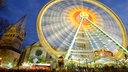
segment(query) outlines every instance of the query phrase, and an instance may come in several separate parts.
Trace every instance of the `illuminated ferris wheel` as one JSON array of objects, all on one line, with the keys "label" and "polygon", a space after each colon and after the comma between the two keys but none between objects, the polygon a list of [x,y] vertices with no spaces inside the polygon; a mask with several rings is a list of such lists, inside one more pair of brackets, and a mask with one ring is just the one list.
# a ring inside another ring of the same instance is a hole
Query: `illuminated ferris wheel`
[{"label": "illuminated ferris wheel", "polygon": [[37,24],[37,30],[39,38],[40,41],[42,45],[46,46],[45,50],[51,55],[55,58],[60,56],[64,56],[65,59],[72,58],[73,60],[77,60],[78,58],[82,58],[81,59],[89,56],[89,52],[90,53],[98,49],[103,48],[112,52],[113,52],[114,56],[115,57],[119,58],[122,57],[123,53],[127,54],[128,52],[125,48],[126,46],[126,32],[122,22],[118,17],[112,10],[101,3],[95,0],[52,0],[46,4],[41,10],[38,17]]}]

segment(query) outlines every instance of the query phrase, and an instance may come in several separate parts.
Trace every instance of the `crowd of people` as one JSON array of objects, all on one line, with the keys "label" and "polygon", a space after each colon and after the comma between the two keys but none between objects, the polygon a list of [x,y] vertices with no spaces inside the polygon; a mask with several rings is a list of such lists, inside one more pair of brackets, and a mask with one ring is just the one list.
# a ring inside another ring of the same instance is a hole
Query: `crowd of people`
[{"label": "crowd of people", "polygon": [[56,69],[42,68],[13,68],[9,69],[5,68],[0,68],[0,72],[128,72],[128,68],[124,67],[118,68],[114,68],[114,66],[105,66],[100,68],[98,67],[93,68],[89,67],[82,67],[78,66],[78,67],[70,69],[62,68]]},{"label": "crowd of people", "polygon": [[118,61],[117,60],[115,64],[95,64],[94,62],[94,65],[88,65],[84,66],[80,65],[75,66],[75,65],[71,63],[72,64],[69,64],[66,68],[65,66],[61,66],[56,68],[52,68],[51,66],[41,66],[43,67],[39,66],[35,66],[29,67],[28,68],[23,66],[21,67],[6,68],[0,67],[0,72],[128,72],[128,60],[123,60],[125,59]]},{"label": "crowd of people", "polygon": [[104,66],[106,67],[98,68],[97,67],[95,68],[83,67],[79,67],[72,69],[68,69],[62,68],[56,71],[57,72],[128,72],[128,68],[124,67],[120,68],[114,68],[114,66],[109,66],[111,67],[108,66]]},{"label": "crowd of people", "polygon": [[52,72],[52,70],[51,69],[39,68],[30,68],[32,69],[28,68],[13,68],[9,69],[5,68],[0,68],[0,72]]}]

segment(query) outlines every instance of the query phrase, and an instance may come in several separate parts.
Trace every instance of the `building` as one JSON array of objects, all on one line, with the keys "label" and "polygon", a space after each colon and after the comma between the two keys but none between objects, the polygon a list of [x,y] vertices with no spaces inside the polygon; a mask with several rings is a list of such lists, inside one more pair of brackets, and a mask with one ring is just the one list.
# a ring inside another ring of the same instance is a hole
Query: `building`
[{"label": "building", "polygon": [[17,64],[18,60],[20,56],[20,51],[19,51],[23,41],[26,35],[25,24],[26,16],[24,16],[13,25],[11,25],[7,28],[0,41],[0,56],[2,61],[0,61],[4,64],[8,62],[13,62],[11,63]]},{"label": "building", "polygon": [[[23,62],[32,62],[32,63],[36,62],[37,63],[44,62],[46,57],[46,53],[43,48],[44,47],[40,45],[40,42],[34,42],[36,43],[31,44],[33,45],[27,46],[23,49],[19,60],[20,60],[19,63],[20,66]],[[37,61],[33,61],[36,60],[37,59]]]},{"label": "building", "polygon": [[18,65],[20,66],[24,64],[25,63],[34,63],[32,64],[36,63],[36,64],[40,63],[45,64],[46,63],[51,64],[51,65],[52,68],[56,68],[58,63],[57,64],[57,60],[53,59],[51,55],[47,54],[49,53],[45,51],[45,46],[42,46],[39,41],[37,42],[36,42],[29,46],[26,46],[22,51],[19,61]]},{"label": "building", "polygon": [[72,48],[70,56],[72,60],[77,60],[75,61],[80,60],[78,61],[84,62],[86,58],[87,59],[89,60],[87,61],[92,61],[93,59],[93,52],[90,48],[90,43],[91,43],[87,34],[83,28],[81,28],[78,33],[76,37],[75,42],[76,46],[75,44],[74,48]]}]

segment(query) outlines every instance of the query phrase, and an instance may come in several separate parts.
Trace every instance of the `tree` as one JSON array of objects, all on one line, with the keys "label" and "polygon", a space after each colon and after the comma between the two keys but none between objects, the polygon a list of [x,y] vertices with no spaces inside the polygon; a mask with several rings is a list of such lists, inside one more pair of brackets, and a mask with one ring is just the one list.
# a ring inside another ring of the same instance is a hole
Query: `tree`
[{"label": "tree", "polygon": [[0,7],[3,3],[3,0],[0,0]]}]

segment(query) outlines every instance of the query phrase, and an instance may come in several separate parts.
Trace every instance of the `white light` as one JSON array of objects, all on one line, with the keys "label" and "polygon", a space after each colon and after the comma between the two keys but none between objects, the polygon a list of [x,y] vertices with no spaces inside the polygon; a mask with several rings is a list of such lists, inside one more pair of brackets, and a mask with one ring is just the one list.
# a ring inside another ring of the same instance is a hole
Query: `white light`
[{"label": "white light", "polygon": [[102,52],[100,55],[101,56],[103,56]]},{"label": "white light", "polygon": [[108,40],[108,42],[112,42],[112,40]]},{"label": "white light", "polygon": [[1,56],[0,59],[1,60],[2,60]]},{"label": "white light", "polygon": [[37,65],[48,66],[50,66],[50,64],[35,64]]},{"label": "white light", "polygon": [[27,67],[31,66],[30,65],[28,62],[24,62],[23,64],[22,62],[22,66]]}]

